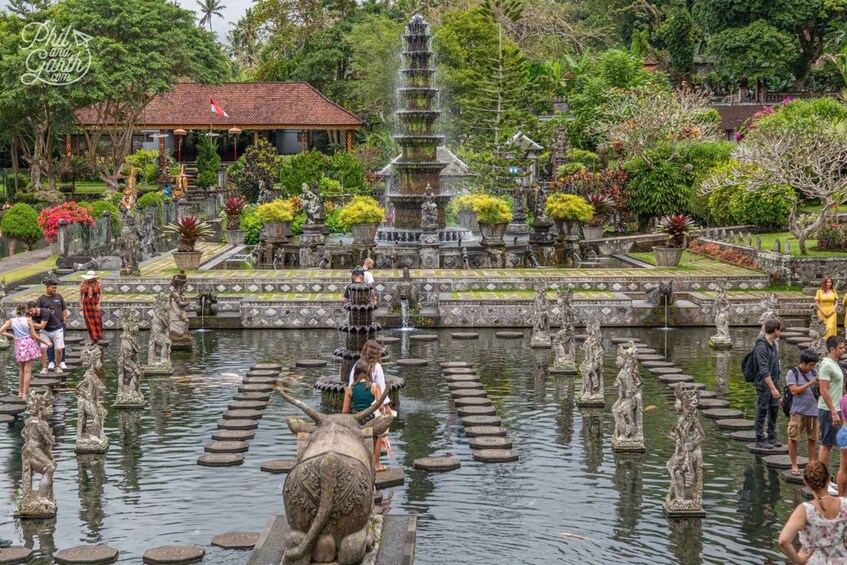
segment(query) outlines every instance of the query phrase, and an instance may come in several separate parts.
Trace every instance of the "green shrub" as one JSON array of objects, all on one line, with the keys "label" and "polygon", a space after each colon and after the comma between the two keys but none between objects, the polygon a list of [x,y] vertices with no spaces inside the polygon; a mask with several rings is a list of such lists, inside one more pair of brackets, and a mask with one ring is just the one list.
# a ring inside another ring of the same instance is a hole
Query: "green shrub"
[{"label": "green shrub", "polygon": [[139,197],[136,203],[137,207],[142,208],[148,208],[153,206],[160,207],[162,206],[165,200],[165,196],[162,192],[156,191],[152,191],[146,193]]},{"label": "green shrub", "polygon": [[556,193],[548,197],[545,208],[546,215],[555,220],[577,221],[584,223],[592,219],[594,215],[594,207],[584,199],[576,195],[560,193]]},{"label": "green shrub", "polygon": [[104,213],[107,209],[110,213],[110,221],[113,234],[119,234],[121,227],[121,221],[119,209],[114,205],[107,201],[103,200],[97,200],[91,204],[91,212],[94,219],[102,217]]},{"label": "green shrub", "polygon": [[342,186],[340,182],[325,176],[320,179],[319,183],[319,187],[321,191],[322,195],[340,195],[342,192]]},{"label": "green shrub", "polygon": [[211,137],[201,133],[197,151],[196,164],[198,172],[197,184],[200,188],[207,189],[217,184],[217,172],[220,160],[216,150],[216,144]]},{"label": "green shrub", "polygon": [[576,163],[581,164],[590,169],[594,170],[601,162],[599,155],[591,151],[573,148],[569,151],[568,155],[572,163]]},{"label": "green shrub", "polygon": [[340,183],[345,193],[361,194],[367,192],[367,188],[365,182],[365,169],[361,162],[352,155],[344,151],[338,151],[331,157],[329,168],[331,177]]},{"label": "green shrub", "polygon": [[264,225],[257,215],[256,205],[248,205],[243,209],[240,221],[240,229],[245,230],[245,244],[250,245],[254,245],[258,243],[260,239],[260,235]]},{"label": "green shrub", "polygon": [[510,222],[513,218],[510,206],[503,199],[485,194],[474,195],[473,202],[473,209],[477,214],[477,222],[487,224],[498,224]]},{"label": "green shrub", "polygon": [[582,172],[588,170],[584,164],[577,162],[571,162],[569,163],[565,163],[559,166],[556,170],[556,178],[560,178],[569,177],[579,172]]},{"label": "green shrub", "polygon": [[349,203],[341,207],[338,218],[340,223],[346,226],[357,224],[369,223],[374,224],[382,222],[385,215],[385,210],[381,208],[376,200],[369,196],[354,196]]},{"label": "green shrub", "polygon": [[349,231],[348,226],[341,222],[340,217],[341,207],[336,207],[326,213],[326,224],[330,233],[345,233]]},{"label": "green shrub", "polygon": [[754,191],[745,193],[744,204],[743,223],[763,227],[771,231],[787,226],[795,192],[790,187],[783,185],[769,185]]},{"label": "green shrub", "polygon": [[290,200],[284,200],[278,199],[269,203],[261,204],[257,207],[257,214],[260,220],[265,223],[270,222],[291,222],[294,216],[293,205]]},{"label": "green shrub", "polygon": [[7,237],[14,238],[23,242],[28,249],[43,237],[43,233],[38,223],[38,214],[34,208],[24,203],[17,203],[4,213],[0,222],[0,228]]},{"label": "green shrub", "polygon": [[296,195],[301,193],[301,187],[303,183],[319,182],[326,172],[330,163],[330,158],[313,148],[311,151],[297,154],[285,159],[280,168],[280,180],[286,195]]}]

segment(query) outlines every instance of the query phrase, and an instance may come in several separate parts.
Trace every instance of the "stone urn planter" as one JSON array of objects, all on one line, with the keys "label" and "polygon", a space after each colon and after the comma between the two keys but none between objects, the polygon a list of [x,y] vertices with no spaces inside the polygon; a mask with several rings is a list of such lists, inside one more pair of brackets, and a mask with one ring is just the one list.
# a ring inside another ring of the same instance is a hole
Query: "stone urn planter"
[{"label": "stone urn planter", "polygon": [[564,220],[554,219],[557,231],[560,236],[578,236],[579,232],[580,222],[575,220]]},{"label": "stone urn planter", "polygon": [[226,242],[229,244],[240,245],[244,243],[245,236],[246,230],[238,229],[226,229],[224,230]]},{"label": "stone urn planter", "polygon": [[685,250],[683,247],[673,247],[657,246],[652,248],[656,259],[656,267],[677,267],[681,260],[682,255]]},{"label": "stone urn planter", "polygon": [[601,239],[604,235],[605,229],[603,226],[593,226],[584,225],[582,228],[584,239],[589,240]]},{"label": "stone urn planter", "polygon": [[477,214],[472,211],[460,211],[458,214],[459,225],[463,228],[467,229],[471,231],[478,231]]},{"label": "stone urn planter", "polygon": [[351,229],[353,240],[353,244],[358,245],[373,245],[377,231],[378,224],[372,223],[362,223],[358,224],[352,224]]},{"label": "stone urn planter", "polygon": [[482,236],[482,245],[500,245],[504,244],[503,238],[509,223],[503,223],[491,224],[478,222],[479,229]]},{"label": "stone urn planter", "polygon": [[266,239],[276,241],[285,241],[289,238],[291,231],[291,222],[281,222],[275,221],[273,222],[265,222],[264,227],[264,234]]},{"label": "stone urn planter", "polygon": [[200,265],[202,259],[203,251],[194,251],[184,252],[174,251],[172,254],[177,268],[181,270],[196,270]]}]

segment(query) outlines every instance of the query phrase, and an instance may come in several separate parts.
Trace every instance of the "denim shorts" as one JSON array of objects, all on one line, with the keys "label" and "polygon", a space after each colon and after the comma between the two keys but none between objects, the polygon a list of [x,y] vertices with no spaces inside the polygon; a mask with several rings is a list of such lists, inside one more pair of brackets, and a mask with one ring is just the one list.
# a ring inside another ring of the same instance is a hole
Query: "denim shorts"
[{"label": "denim shorts", "polygon": [[829,410],[819,408],[820,437],[820,446],[836,446],[836,437],[839,427],[834,427],[832,420],[832,416]]}]

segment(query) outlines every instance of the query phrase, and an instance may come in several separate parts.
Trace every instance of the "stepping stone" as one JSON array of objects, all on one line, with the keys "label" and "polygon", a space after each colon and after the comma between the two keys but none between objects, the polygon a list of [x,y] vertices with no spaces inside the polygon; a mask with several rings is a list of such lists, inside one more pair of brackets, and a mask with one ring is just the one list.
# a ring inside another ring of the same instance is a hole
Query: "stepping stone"
[{"label": "stepping stone", "polygon": [[271,460],[261,463],[260,468],[261,471],[275,474],[282,474],[290,472],[296,464],[298,462],[293,459],[280,459],[278,460]]},{"label": "stepping stone", "polygon": [[616,344],[625,344],[631,341],[637,344],[641,341],[640,338],[634,337],[633,338],[627,337],[611,337],[611,343]]},{"label": "stepping stone", "polygon": [[444,368],[442,372],[446,375],[457,374],[476,374],[476,370],[472,367],[453,367],[449,368]]},{"label": "stepping stone", "polygon": [[489,436],[497,436],[504,437],[508,434],[504,427],[481,425],[479,426],[473,426],[465,427],[465,435],[469,438]]},{"label": "stepping stone", "polygon": [[251,384],[272,385],[276,384],[279,379],[278,377],[266,377],[264,376],[260,377],[256,377],[248,376],[243,379],[243,384]]},{"label": "stepping stone", "polygon": [[382,336],[384,337],[377,338],[377,341],[383,344],[389,344],[396,343],[400,341],[400,337],[390,336]]},{"label": "stepping stone", "polygon": [[90,545],[88,546],[81,546],[62,550],[56,553],[53,557],[56,563],[67,565],[91,565],[110,564],[117,560],[119,552],[115,549],[107,546]]},{"label": "stepping stone", "polygon": [[733,439],[737,441],[741,441],[747,443],[756,441],[756,435],[754,429],[744,429],[746,430],[735,431],[730,433],[729,436]]},{"label": "stepping stone", "polygon": [[[800,475],[795,475],[791,474],[790,468],[779,473],[784,480],[789,483],[803,485],[804,484],[803,473],[801,469]],[[798,460],[798,468],[800,466]]]},{"label": "stepping stone", "polygon": [[270,392],[239,392],[233,396],[233,400],[238,401],[257,401],[268,402],[270,398]]},{"label": "stepping stone", "polygon": [[636,347],[636,355],[649,354],[658,354],[657,350],[649,347],[643,347],[639,344],[637,342]]},{"label": "stepping stone", "polygon": [[511,331],[499,331],[495,333],[496,337],[504,339],[521,339],[525,336],[523,332]]},{"label": "stepping stone", "polygon": [[461,464],[459,460],[453,457],[425,457],[423,458],[415,459],[413,463],[414,468],[422,470],[443,472],[450,471],[460,468]]},{"label": "stepping stone", "polygon": [[5,414],[1,415],[0,416],[0,425],[5,424],[10,424],[15,421],[16,417],[11,415]]},{"label": "stepping stone", "polygon": [[468,382],[479,381],[479,377],[475,374],[455,374],[453,375],[447,375],[446,379],[448,383],[463,382]]},{"label": "stepping stone", "polygon": [[204,445],[204,451],[211,453],[242,453],[247,451],[250,445],[244,441],[215,441]]},{"label": "stepping stone", "polygon": [[752,420],[736,418],[732,418],[730,419],[726,419],[714,420],[717,427],[721,429],[740,430],[753,429],[756,423]]},{"label": "stepping stone", "polygon": [[228,404],[228,409],[233,410],[247,409],[250,410],[264,410],[267,406],[267,402],[259,401],[233,401]]},{"label": "stepping stone", "polygon": [[240,454],[226,453],[214,453],[200,456],[197,460],[197,465],[212,467],[222,467],[237,466],[242,464],[244,460],[244,456]]},{"label": "stepping stone", "polygon": [[454,399],[463,398],[481,397],[485,397],[488,395],[484,389],[454,389],[450,391],[452,396]]},{"label": "stepping stone", "polygon": [[519,459],[518,455],[515,451],[508,449],[482,449],[472,451],[472,455],[474,460],[486,463],[499,463],[516,461]]},{"label": "stepping stone", "polygon": [[468,367],[472,367],[472,363],[461,361],[448,361],[446,362],[442,362],[438,365],[443,368],[451,368]]},{"label": "stepping stone", "polygon": [[656,361],[661,361],[665,359],[664,356],[657,354],[643,353],[645,354],[636,353],[636,359],[641,362]]},{"label": "stepping stone", "polygon": [[643,367],[647,368],[658,367],[674,367],[675,363],[671,361],[663,360],[658,360],[654,361],[645,361],[641,363]]},{"label": "stepping stone", "polygon": [[793,335],[786,337],[780,335],[780,341],[785,341],[790,344],[808,343],[809,339],[808,335],[802,336],[804,335]]},{"label": "stepping stone", "polygon": [[716,399],[717,397],[717,393],[713,391],[709,391],[701,390],[699,395],[700,399],[700,400],[709,399]]},{"label": "stepping stone", "polygon": [[491,406],[491,400],[486,397],[469,397],[467,398],[460,398],[454,399],[454,403],[457,407],[468,406]]},{"label": "stepping stone", "polygon": [[248,550],[253,549],[260,537],[260,533],[246,532],[228,532],[230,533],[218,534],[212,538],[211,545],[230,550]]},{"label": "stepping stone", "polygon": [[439,337],[435,334],[413,334],[409,336],[410,340],[417,341],[436,341]]},{"label": "stepping stone", "polygon": [[205,549],[193,546],[165,546],[154,548],[146,551],[143,556],[143,563],[150,565],[176,565],[196,562],[201,560],[205,554]]},{"label": "stepping stone", "polygon": [[255,432],[247,430],[219,430],[212,431],[211,438],[216,441],[228,442],[231,441],[249,441],[255,437]]},{"label": "stepping stone", "polygon": [[481,436],[479,437],[474,437],[469,439],[468,444],[470,448],[474,450],[487,449],[512,449],[512,442],[505,437],[491,436]]},{"label": "stepping stone", "polygon": [[238,386],[238,392],[263,392],[270,393],[273,389],[272,385],[262,384],[243,384]]},{"label": "stepping stone", "polygon": [[60,378],[56,377],[33,377],[30,382],[30,386],[45,386],[52,387],[58,385],[60,382]]},{"label": "stepping stone", "polygon": [[403,358],[397,360],[396,363],[399,366],[425,366],[430,362],[426,359],[414,358]]},{"label": "stepping stone", "polygon": [[457,407],[457,411],[460,417],[469,416],[486,416],[495,415],[497,410],[492,406],[479,406],[465,406]]},{"label": "stepping stone", "polygon": [[741,410],[726,408],[713,408],[711,409],[706,409],[701,411],[702,415],[710,419],[716,420],[734,418],[740,418],[744,415]]},{"label": "stepping stone", "polygon": [[402,485],[405,480],[404,469],[397,467],[387,467],[386,470],[376,472],[375,484],[376,488],[380,490],[389,487]]},{"label": "stepping stone", "polygon": [[469,416],[460,417],[461,422],[464,427],[479,426],[502,426],[502,421],[498,416],[480,415],[471,415]]},{"label": "stepping stone", "polygon": [[0,565],[12,565],[25,563],[31,559],[34,553],[32,549],[20,546],[12,546],[10,547],[0,549]]},{"label": "stepping stone", "polygon": [[15,395],[9,395],[0,397],[0,404],[16,404],[26,406],[26,400],[19,397]]},{"label": "stepping stone", "polygon": [[261,419],[263,414],[261,410],[241,409],[236,410],[228,410],[223,413],[223,418],[227,420],[254,420]]},{"label": "stepping stone", "polygon": [[448,383],[448,386],[451,391],[459,389],[482,389],[483,387],[482,383],[478,381],[461,381],[457,382],[452,382]]},{"label": "stepping stone", "polygon": [[26,411],[26,406],[21,405],[17,404],[4,404],[0,406],[0,414],[12,415],[16,415],[22,413]]},{"label": "stepping stone", "polygon": [[646,369],[652,374],[659,375],[678,374],[682,374],[683,370],[678,367],[650,367]]},{"label": "stepping stone", "polygon": [[788,447],[784,444],[780,447],[776,447],[769,449],[760,448],[756,447],[755,442],[746,444],[747,450],[757,455],[780,455],[788,453]]},{"label": "stepping stone", "polygon": [[702,410],[706,409],[719,408],[728,408],[730,404],[728,400],[713,398],[701,398],[698,403],[698,407]]},{"label": "stepping stone", "polygon": [[670,385],[674,385],[678,383],[686,383],[694,385],[697,384],[702,384],[700,383],[693,383],[694,379],[692,376],[683,374],[674,373],[672,374],[666,374],[658,375],[658,380],[663,383]]},{"label": "stepping stone", "polygon": [[110,345],[111,341],[108,339],[103,339],[98,341],[97,345],[102,348],[104,347],[108,347]]},{"label": "stepping stone", "polygon": [[281,371],[269,370],[250,370],[246,375],[246,377],[279,377]]},{"label": "stepping stone", "polygon": [[259,422],[255,420],[223,420],[218,423],[218,429],[235,430],[248,430],[257,429],[259,425]]},{"label": "stepping stone", "polygon": [[474,340],[479,338],[479,334],[474,332],[454,332],[450,334],[452,338],[458,340]]},{"label": "stepping stone", "polygon": [[[762,457],[762,460],[765,465],[776,469],[791,469],[790,457],[786,454],[778,454],[776,455],[771,455]],[[808,459],[805,457],[797,455],[797,461],[798,467],[803,468],[808,463]]]},{"label": "stepping stone", "polygon": [[327,361],[320,359],[301,359],[295,361],[295,366],[298,367],[310,368],[313,367],[323,367],[327,365]]},{"label": "stepping stone", "polygon": [[255,365],[250,369],[267,370],[274,370],[279,371],[282,367],[282,365],[278,363],[260,363]]},{"label": "stepping stone", "polygon": [[67,344],[74,344],[83,343],[85,340],[85,336],[81,335],[72,335],[66,333],[64,337],[64,342]]}]

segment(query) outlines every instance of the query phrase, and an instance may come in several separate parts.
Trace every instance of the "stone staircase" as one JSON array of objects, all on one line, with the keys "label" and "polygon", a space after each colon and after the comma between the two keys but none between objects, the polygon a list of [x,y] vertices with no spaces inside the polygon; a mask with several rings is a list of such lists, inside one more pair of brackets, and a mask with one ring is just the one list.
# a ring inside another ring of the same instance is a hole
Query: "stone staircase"
[{"label": "stone staircase", "polygon": [[198,170],[195,162],[184,162],[182,163],[185,167],[184,171],[188,181],[186,197],[189,202],[198,202],[203,200],[206,196],[205,191],[198,186],[197,187]]}]

